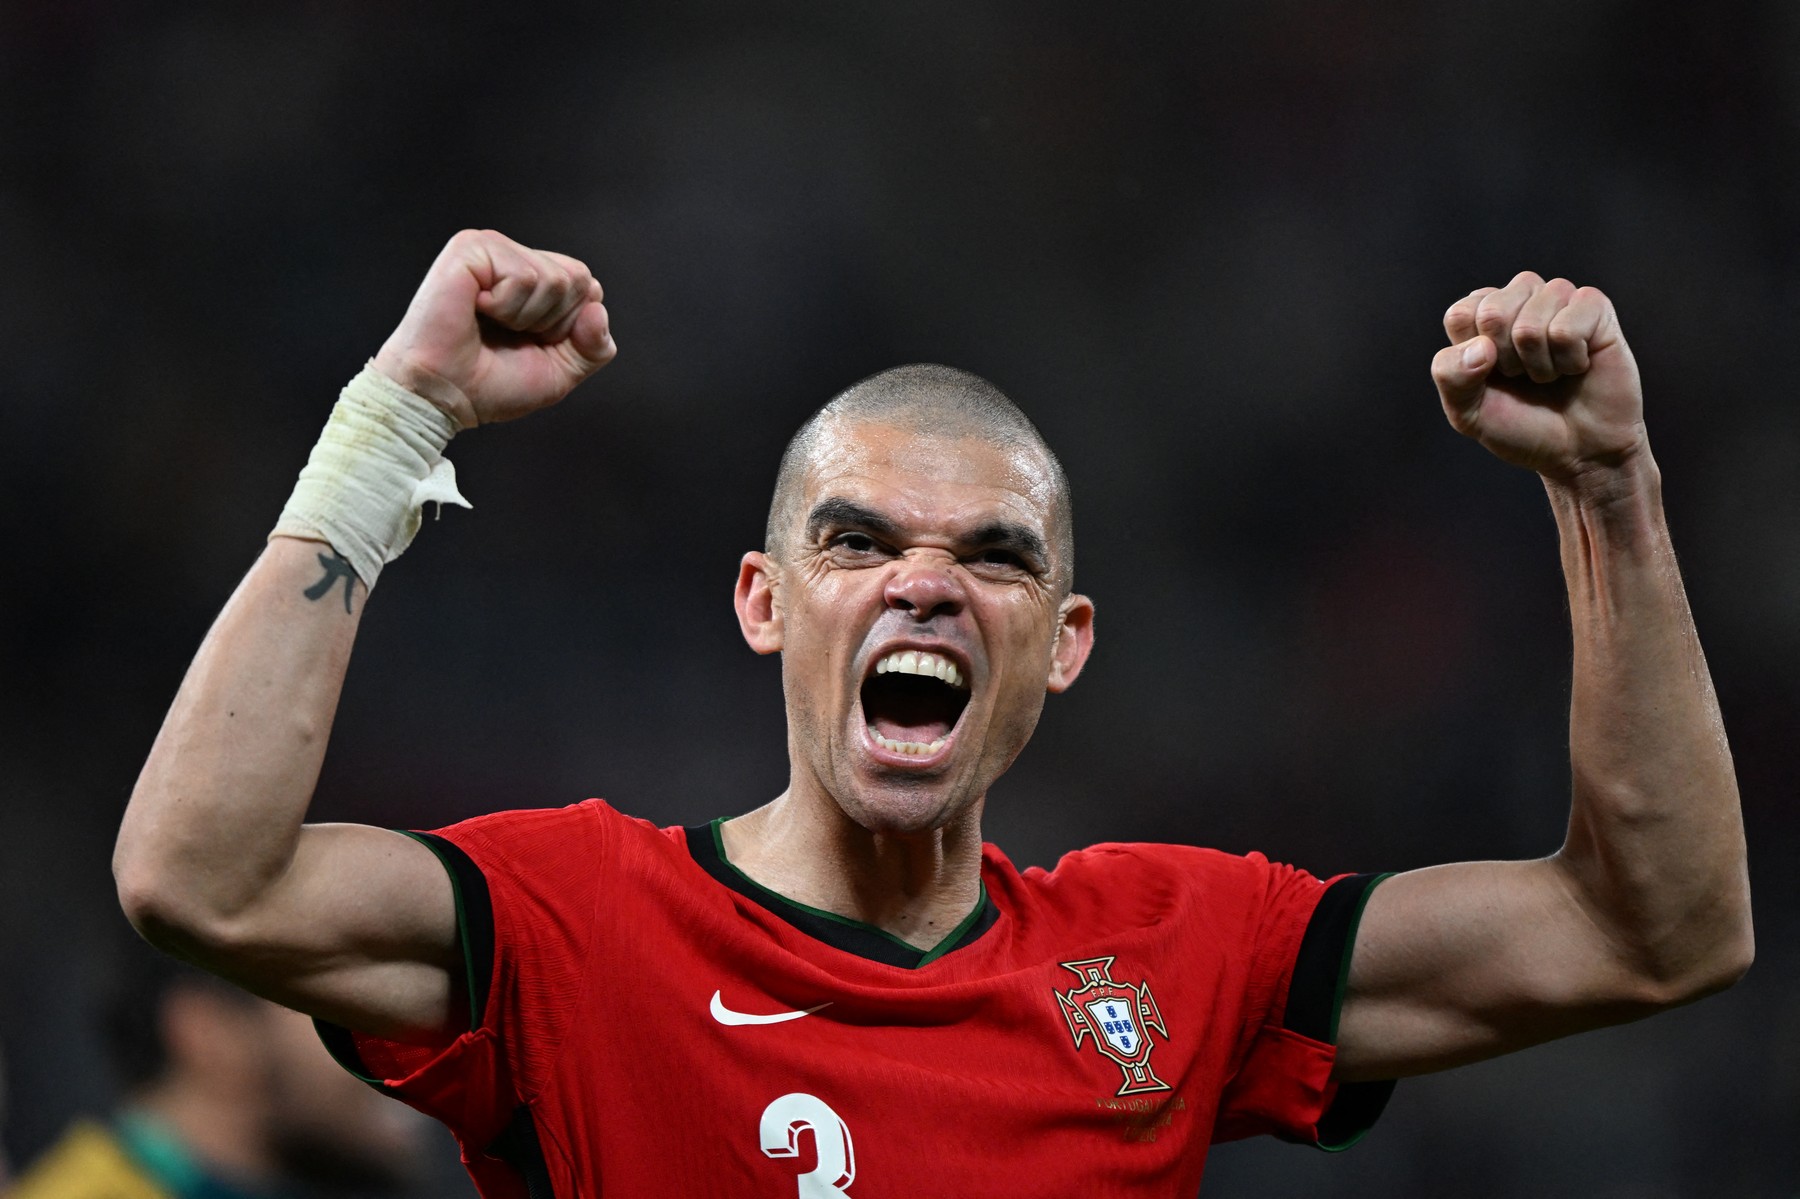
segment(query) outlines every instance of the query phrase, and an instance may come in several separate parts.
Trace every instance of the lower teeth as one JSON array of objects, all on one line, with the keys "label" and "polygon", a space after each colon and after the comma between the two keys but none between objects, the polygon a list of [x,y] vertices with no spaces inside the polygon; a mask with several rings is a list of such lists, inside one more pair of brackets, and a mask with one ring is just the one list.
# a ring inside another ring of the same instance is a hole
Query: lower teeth
[{"label": "lower teeth", "polygon": [[946,744],[947,738],[939,738],[928,744],[920,742],[891,740],[883,736],[870,726],[868,731],[877,744],[891,752],[913,755],[927,755],[935,753]]}]

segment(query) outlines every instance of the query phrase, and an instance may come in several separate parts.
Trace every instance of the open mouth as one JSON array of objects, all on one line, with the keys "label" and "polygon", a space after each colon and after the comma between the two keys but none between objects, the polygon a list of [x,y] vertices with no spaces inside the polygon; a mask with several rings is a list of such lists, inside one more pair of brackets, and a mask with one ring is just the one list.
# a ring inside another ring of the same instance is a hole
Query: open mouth
[{"label": "open mouth", "polygon": [[863,684],[860,695],[862,712],[874,744],[891,753],[930,758],[945,747],[970,699],[969,684],[958,665],[944,654],[898,649],[882,657]]}]

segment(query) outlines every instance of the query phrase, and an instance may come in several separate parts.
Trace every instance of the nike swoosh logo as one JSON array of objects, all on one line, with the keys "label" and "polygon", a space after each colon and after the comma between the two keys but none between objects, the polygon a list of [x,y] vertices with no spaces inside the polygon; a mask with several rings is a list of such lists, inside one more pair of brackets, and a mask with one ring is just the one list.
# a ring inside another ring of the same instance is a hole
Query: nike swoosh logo
[{"label": "nike swoosh logo", "polygon": [[725,1026],[764,1025],[777,1024],[802,1018],[830,1006],[829,1002],[804,1010],[794,1010],[769,1014],[755,1014],[738,1012],[726,1007],[722,1001],[722,993],[716,990],[711,1000],[710,1013],[716,1021]]}]

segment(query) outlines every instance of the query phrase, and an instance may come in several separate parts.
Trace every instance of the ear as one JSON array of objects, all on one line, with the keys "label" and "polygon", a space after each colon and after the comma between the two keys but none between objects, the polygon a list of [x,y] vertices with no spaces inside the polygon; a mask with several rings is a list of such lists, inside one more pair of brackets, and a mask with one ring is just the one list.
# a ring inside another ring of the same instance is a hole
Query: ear
[{"label": "ear", "polygon": [[763,551],[751,551],[742,558],[734,596],[734,603],[743,636],[751,648],[758,654],[776,653],[782,649],[783,619],[775,595],[778,567]]},{"label": "ear", "polygon": [[1072,594],[1062,602],[1047,687],[1051,693],[1061,693],[1070,687],[1085,665],[1093,646],[1094,605],[1087,596]]}]

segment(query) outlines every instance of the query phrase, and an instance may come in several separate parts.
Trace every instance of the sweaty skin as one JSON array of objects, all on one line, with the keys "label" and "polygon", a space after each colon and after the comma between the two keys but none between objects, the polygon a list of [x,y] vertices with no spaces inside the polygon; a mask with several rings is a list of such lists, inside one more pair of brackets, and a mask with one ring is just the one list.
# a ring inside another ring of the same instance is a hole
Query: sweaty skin
[{"label": "sweaty skin", "polygon": [[[1452,865],[1400,875],[1376,889],[1360,926],[1340,1030],[1339,1076],[1372,1079],[1435,1069],[1668,1007],[1727,985],[1749,966],[1751,943],[1743,838],[1731,761],[1667,536],[1635,367],[1606,296],[1525,273],[1453,305],[1433,371],[1450,422],[1500,457],[1541,474],[1559,526],[1575,636],[1571,823],[1563,849],[1543,861]],[[741,629],[754,650],[782,653],[791,770],[786,792],[724,828],[728,855],[755,879],[799,901],[875,924],[920,947],[935,944],[976,902],[982,797],[1030,738],[1046,693],[1072,685],[1091,651],[1093,608],[1032,545],[1055,546],[1048,495],[1032,453],[852,421],[826,431],[808,465],[801,527],[778,560],[761,551],[744,556],[735,595]],[[132,796],[114,856],[120,897],[132,921],[151,941],[287,1005],[355,1029],[401,1039],[450,1028],[458,1016],[456,923],[449,883],[429,850],[404,836],[355,825],[303,825],[366,593],[357,582],[350,611],[319,583],[318,544],[275,538],[228,603],[189,670]],[[489,231],[452,238],[375,364],[452,414],[464,428],[517,417],[556,402],[615,353],[598,284],[577,260],[525,248]],[[859,688],[876,661],[897,646],[954,659],[970,693],[954,733],[925,755],[892,753],[869,738]]]},{"label": "sweaty skin", "polygon": [[[1054,553],[1053,506],[1039,452],[966,438],[923,437],[889,425],[834,421],[823,430],[806,473],[800,524],[786,539],[787,561],[759,551],[744,556],[736,601],[744,636],[759,653],[781,652],[788,713],[789,788],[769,805],[724,825],[727,855],[752,878],[791,898],[876,925],[927,949],[972,911],[979,892],[980,814],[986,790],[1012,763],[1034,730],[1046,694],[1072,685],[1092,647],[1093,604],[1083,596],[1063,593]],[[940,752],[926,756],[886,753],[870,736],[858,694],[881,656],[904,648],[937,653],[956,661],[969,685],[970,701]],[[873,523],[837,519],[808,530],[807,514],[842,500],[874,517]],[[1024,554],[994,539],[1010,525],[1036,539],[1045,552]]]},{"label": "sweaty skin", "polygon": [[[440,865],[425,847],[397,833],[356,825],[303,825],[368,591],[345,578],[347,604],[320,590],[319,544],[279,536],[270,542],[227,603],[190,666],[134,789],[115,848],[114,871],[122,906],[149,941],[286,1006],[364,1031],[401,1038],[430,1036],[456,1022],[461,1001],[451,979],[460,962],[452,889]],[[492,231],[467,231],[454,236],[434,262],[402,321],[376,356],[377,369],[447,410],[463,428],[514,418],[556,402],[616,353],[599,285],[577,260],[528,249]]]},{"label": "sweaty skin", "polygon": [[1648,448],[1639,375],[1610,300],[1600,291],[1524,272],[1503,288],[1481,288],[1449,308],[1443,324],[1451,344],[1434,358],[1432,372],[1450,423],[1504,460],[1540,472],[1557,522],[1573,629],[1573,693],[1570,717],[1572,808],[1566,843],[1546,860],[1454,864],[1403,874],[1376,888],[1359,929],[1341,1022],[1337,1075],[1346,1080],[1391,1077],[1440,1069],[1671,1007],[1728,986],[1746,971],[1754,954],[1744,836],[1733,765],[1714,691],[1689,610],[1662,511],[1660,475]]}]

